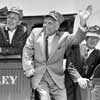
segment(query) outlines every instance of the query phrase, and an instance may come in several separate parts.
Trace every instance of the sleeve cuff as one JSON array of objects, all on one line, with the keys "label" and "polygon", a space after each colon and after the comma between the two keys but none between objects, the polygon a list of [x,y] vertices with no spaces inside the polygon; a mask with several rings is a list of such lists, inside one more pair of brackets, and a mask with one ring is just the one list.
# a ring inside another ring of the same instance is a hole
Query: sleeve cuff
[{"label": "sleeve cuff", "polygon": [[33,63],[33,61],[26,61],[27,66],[28,65],[32,65]]},{"label": "sleeve cuff", "polygon": [[27,71],[31,69],[34,69],[34,66],[32,61],[26,61],[23,65],[24,72],[25,71]]},{"label": "sleeve cuff", "polygon": [[80,24],[79,28],[84,32],[88,31],[87,30],[87,27],[82,27]]}]

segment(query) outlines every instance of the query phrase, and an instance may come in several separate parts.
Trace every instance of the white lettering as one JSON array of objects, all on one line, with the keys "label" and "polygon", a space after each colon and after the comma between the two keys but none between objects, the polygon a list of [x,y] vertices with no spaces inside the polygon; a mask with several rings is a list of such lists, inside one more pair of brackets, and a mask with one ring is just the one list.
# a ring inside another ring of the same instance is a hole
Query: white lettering
[{"label": "white lettering", "polygon": [[16,83],[16,81],[18,77],[16,76],[0,76],[0,85],[15,85]]},{"label": "white lettering", "polygon": [[6,84],[6,85],[10,83],[8,81],[9,77],[10,76],[2,76],[2,84]]},{"label": "white lettering", "polygon": [[11,80],[11,84],[15,84],[15,82],[17,78],[17,76],[9,76],[9,77]]}]

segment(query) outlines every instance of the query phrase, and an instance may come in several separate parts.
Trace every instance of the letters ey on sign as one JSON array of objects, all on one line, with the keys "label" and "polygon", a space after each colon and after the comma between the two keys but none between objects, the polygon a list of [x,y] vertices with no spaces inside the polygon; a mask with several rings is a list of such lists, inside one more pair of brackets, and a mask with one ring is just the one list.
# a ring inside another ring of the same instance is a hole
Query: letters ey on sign
[{"label": "letters ey on sign", "polygon": [[22,64],[22,62],[20,61],[0,61],[0,100],[29,100],[30,96],[30,85],[29,81],[30,83],[29,79],[27,79],[23,73]]}]

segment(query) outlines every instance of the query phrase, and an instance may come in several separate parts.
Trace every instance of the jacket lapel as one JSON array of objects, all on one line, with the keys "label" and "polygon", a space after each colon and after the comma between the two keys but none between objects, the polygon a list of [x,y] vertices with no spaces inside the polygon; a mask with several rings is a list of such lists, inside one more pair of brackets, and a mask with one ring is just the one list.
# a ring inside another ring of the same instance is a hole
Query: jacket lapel
[{"label": "jacket lapel", "polygon": [[[59,47],[60,47],[62,43],[68,35],[69,34],[64,33],[66,34],[64,34],[61,36],[57,35],[59,34],[55,35],[55,37],[53,38],[51,51],[49,55],[48,62],[54,55],[54,54]],[[42,33],[38,36],[37,41],[39,43],[42,55],[46,60],[45,49],[45,45],[44,32],[42,30]]]},{"label": "jacket lapel", "polygon": [[24,35],[24,29],[22,25],[18,25],[14,34],[12,40],[11,44],[14,45],[15,45],[16,41],[18,41],[21,37],[23,33]]},{"label": "jacket lapel", "polygon": [[[66,38],[67,38],[68,34],[69,33],[65,32],[63,33],[57,33],[52,42],[52,49],[50,54],[49,57],[48,61],[53,57],[55,52],[57,51],[57,49],[61,47],[61,45]],[[61,36],[60,37],[60,35],[61,35]]]},{"label": "jacket lapel", "polygon": [[13,36],[11,44],[13,44],[11,45],[15,44],[16,40],[19,39],[20,35],[22,34],[22,30],[19,28],[17,28]]},{"label": "jacket lapel", "polygon": [[38,48],[40,51],[42,55],[42,57],[46,59],[45,52],[45,43],[44,36],[44,32],[42,32],[41,35],[39,35],[36,41],[38,46]]},{"label": "jacket lapel", "polygon": [[87,64],[90,65],[92,64],[90,63],[93,63],[95,59],[96,55],[96,51],[95,53],[96,50],[94,50],[89,56],[87,59]]},{"label": "jacket lapel", "polygon": [[8,30],[4,30],[4,34],[3,34],[5,39],[6,39],[8,43],[10,43],[9,34],[8,35]]}]

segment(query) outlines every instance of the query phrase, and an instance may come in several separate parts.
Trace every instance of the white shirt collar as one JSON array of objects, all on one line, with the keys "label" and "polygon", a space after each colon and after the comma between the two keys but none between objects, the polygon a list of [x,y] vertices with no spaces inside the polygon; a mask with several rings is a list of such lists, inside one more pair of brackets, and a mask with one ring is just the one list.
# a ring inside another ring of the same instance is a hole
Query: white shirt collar
[{"label": "white shirt collar", "polygon": [[49,41],[52,41],[56,34],[54,34],[50,36],[48,38]]},{"label": "white shirt collar", "polygon": [[[10,31],[7,26],[5,26],[5,30],[6,30]],[[16,31],[16,28],[12,31],[10,32]]]},{"label": "white shirt collar", "polygon": [[87,46],[86,49],[86,50],[89,49],[88,54],[88,56],[93,52],[95,48],[91,49],[90,50]]},{"label": "white shirt collar", "polygon": [[8,33],[10,42],[11,43],[16,30],[15,28],[13,31],[10,31],[9,29]]},{"label": "white shirt collar", "polygon": [[89,49],[86,45],[86,50],[92,51],[96,48],[90,49]]}]

